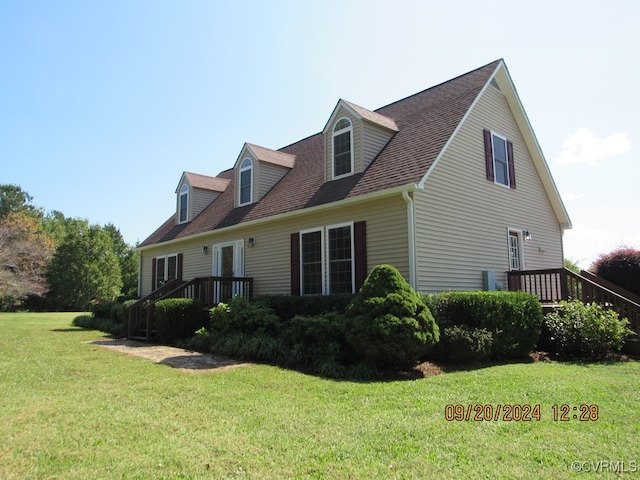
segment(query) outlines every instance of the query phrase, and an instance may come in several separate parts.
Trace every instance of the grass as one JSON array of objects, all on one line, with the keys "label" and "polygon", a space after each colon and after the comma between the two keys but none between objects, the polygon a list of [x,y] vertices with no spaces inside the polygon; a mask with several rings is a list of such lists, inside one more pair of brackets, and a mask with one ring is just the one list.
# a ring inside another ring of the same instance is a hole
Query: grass
[{"label": "grass", "polygon": [[[482,369],[447,373],[422,380],[366,383],[331,381],[269,366],[255,365],[217,372],[193,374],[111,351],[87,342],[100,338],[101,333],[69,326],[76,314],[0,314],[0,479],[45,478],[407,478],[570,478],[585,475],[571,471],[572,461],[608,476],[615,470],[640,468],[639,362],[572,364],[549,362],[501,365]],[[444,414],[446,404],[540,404],[542,420],[538,422],[475,421],[447,422]],[[600,418],[595,422],[553,421],[552,404],[598,404]]]}]

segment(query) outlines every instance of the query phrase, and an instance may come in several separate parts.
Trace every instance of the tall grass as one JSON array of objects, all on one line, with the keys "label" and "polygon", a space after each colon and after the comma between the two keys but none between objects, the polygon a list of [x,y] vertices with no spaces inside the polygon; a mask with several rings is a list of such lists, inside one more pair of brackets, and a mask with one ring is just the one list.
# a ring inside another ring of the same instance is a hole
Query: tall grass
[{"label": "tall grass", "polygon": [[[590,462],[603,470],[602,461],[625,462],[628,470],[640,457],[640,413],[637,383],[640,373],[639,362],[568,364],[549,362],[509,364],[476,370],[448,373],[422,380],[362,383],[331,381],[273,367],[257,365],[207,373],[190,373],[108,350],[90,343],[102,334],[70,326],[74,314],[0,314],[0,478],[351,478],[564,478],[585,475],[571,471],[572,462]],[[541,421],[523,422],[491,421],[445,421],[446,404],[516,404],[541,404]],[[553,421],[552,404],[598,404],[599,420],[591,422]]]}]

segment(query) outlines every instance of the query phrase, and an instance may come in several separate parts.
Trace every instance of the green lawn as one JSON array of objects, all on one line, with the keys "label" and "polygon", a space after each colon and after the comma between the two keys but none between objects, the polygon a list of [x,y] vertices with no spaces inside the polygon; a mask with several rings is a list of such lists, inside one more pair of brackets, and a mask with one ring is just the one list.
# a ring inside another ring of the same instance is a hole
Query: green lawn
[{"label": "green lawn", "polygon": [[[256,365],[209,373],[188,373],[88,344],[102,334],[69,326],[75,314],[0,314],[0,478],[153,478],[530,478],[594,477],[596,475],[572,472],[572,464],[613,477],[613,470],[640,470],[640,394],[638,388],[640,362],[577,364],[548,362],[502,365],[478,370],[453,372],[421,380],[368,383],[335,382],[269,366]],[[541,421],[445,421],[446,404],[540,404]],[[552,404],[598,404],[598,421],[553,421]]]}]

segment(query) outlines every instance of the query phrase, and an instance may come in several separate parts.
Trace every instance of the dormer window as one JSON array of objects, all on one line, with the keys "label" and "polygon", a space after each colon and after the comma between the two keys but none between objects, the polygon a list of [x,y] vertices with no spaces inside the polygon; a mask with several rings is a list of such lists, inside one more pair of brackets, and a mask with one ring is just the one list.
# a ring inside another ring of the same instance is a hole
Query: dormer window
[{"label": "dormer window", "polygon": [[188,185],[184,184],[180,190],[179,199],[179,223],[185,223],[188,219],[188,197],[189,189]]},{"label": "dormer window", "polygon": [[251,203],[252,197],[252,188],[253,166],[251,158],[245,158],[241,164],[240,168],[239,197],[239,204],[243,205]]},{"label": "dormer window", "polygon": [[332,135],[333,143],[333,179],[352,174],[354,170],[353,145],[353,129],[351,121],[346,118],[342,118],[336,122]]}]

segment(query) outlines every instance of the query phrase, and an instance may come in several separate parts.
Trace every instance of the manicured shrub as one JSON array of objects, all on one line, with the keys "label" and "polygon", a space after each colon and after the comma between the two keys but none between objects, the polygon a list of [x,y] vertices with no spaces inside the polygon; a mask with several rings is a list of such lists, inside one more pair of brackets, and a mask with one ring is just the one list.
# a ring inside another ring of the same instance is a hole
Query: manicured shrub
[{"label": "manicured shrub", "polygon": [[279,318],[269,306],[263,301],[256,300],[250,301],[241,296],[236,296],[230,300],[228,304],[221,303],[210,310],[211,326],[212,330],[222,334],[239,333],[244,333],[254,335],[261,334],[276,335],[280,328],[282,323]]},{"label": "manicured shrub", "polygon": [[181,348],[192,350],[200,352],[208,352],[211,350],[212,336],[211,332],[207,328],[203,327],[196,331],[192,337],[185,339],[177,341],[177,345]]},{"label": "manicured shrub", "polygon": [[107,319],[111,319],[111,308],[117,303],[111,300],[95,300],[90,302],[90,310],[93,316],[97,318]]},{"label": "manicured shrub", "polygon": [[364,361],[380,366],[389,366],[405,364],[422,356],[439,338],[439,330],[428,308],[419,295],[406,281],[395,267],[388,265],[379,265],[374,268],[357,294],[347,308],[346,339]]},{"label": "manicured shrub", "polygon": [[491,357],[496,359],[524,357],[535,348],[540,332],[543,317],[541,305],[535,296],[522,292],[448,292],[439,294],[423,296],[425,302],[430,308],[434,315],[439,326],[443,328],[459,325],[466,325],[472,328],[487,329],[492,335],[492,344]]},{"label": "manicured shrub", "polygon": [[332,313],[310,317],[296,316],[288,322],[284,331],[284,338],[290,349],[289,362],[293,365],[316,370],[322,370],[321,365],[328,362],[337,362],[343,365],[349,363],[353,358],[352,350],[346,341],[345,332],[345,320],[343,316]]},{"label": "manicured shrub", "polygon": [[616,312],[606,309],[596,304],[585,304],[577,301],[561,302],[561,307],[545,316],[545,324],[548,337],[547,341],[553,352],[557,353],[567,358],[584,359],[593,359],[600,358],[612,351],[616,351],[622,348],[625,338],[632,333],[626,319],[620,320]]},{"label": "manicured shrub", "polygon": [[86,315],[82,315],[75,318],[72,322],[73,325],[84,328],[98,330],[110,334],[115,338],[119,338],[124,336],[125,332],[124,324],[120,323],[108,318],[104,318]]},{"label": "manicured shrub", "polygon": [[257,297],[256,301],[262,302],[272,308],[278,317],[283,321],[288,320],[296,316],[308,316],[310,317],[333,313],[343,314],[354,296],[353,294],[335,294],[331,295],[295,296],[276,295],[264,296]]},{"label": "manicured shrub", "polygon": [[441,330],[440,340],[434,349],[434,356],[443,360],[455,363],[486,360],[490,355],[492,348],[493,338],[492,334],[488,330],[479,328],[472,328],[465,325],[455,325],[457,326],[447,327]]},{"label": "manicured shrub", "polygon": [[600,255],[594,263],[592,267],[593,272],[598,276],[613,283],[618,286],[640,296],[640,250],[627,247],[620,247],[612,252]]},{"label": "manicured shrub", "polygon": [[187,298],[171,298],[158,301],[155,305],[156,333],[156,337],[158,341],[172,343],[180,339],[188,338],[194,335],[194,332],[208,325],[207,313],[200,301]]}]

